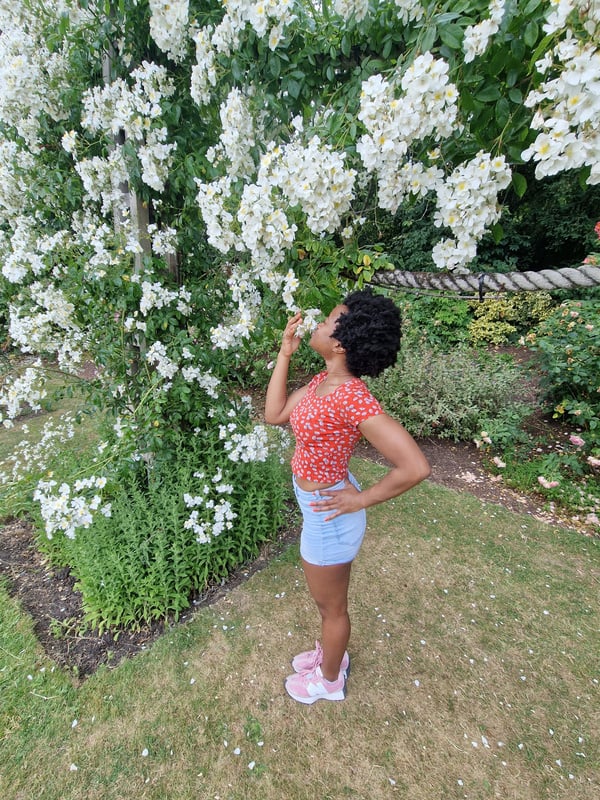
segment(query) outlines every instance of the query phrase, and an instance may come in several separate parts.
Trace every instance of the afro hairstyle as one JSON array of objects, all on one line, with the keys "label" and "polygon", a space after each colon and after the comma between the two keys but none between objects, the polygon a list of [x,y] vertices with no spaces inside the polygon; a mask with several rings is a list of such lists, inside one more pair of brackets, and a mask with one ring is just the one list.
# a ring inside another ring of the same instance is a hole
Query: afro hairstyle
[{"label": "afro hairstyle", "polygon": [[399,310],[390,298],[375,294],[369,288],[348,294],[342,303],[349,309],[339,317],[333,336],[345,349],[347,369],[356,377],[366,376],[375,377],[396,362],[401,336],[401,323]]}]

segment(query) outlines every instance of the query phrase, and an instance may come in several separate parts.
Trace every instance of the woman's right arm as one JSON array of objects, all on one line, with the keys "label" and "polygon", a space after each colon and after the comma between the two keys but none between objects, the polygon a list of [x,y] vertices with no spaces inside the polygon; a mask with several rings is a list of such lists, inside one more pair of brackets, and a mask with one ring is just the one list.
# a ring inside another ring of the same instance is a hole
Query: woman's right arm
[{"label": "woman's right arm", "polygon": [[265,404],[265,421],[269,424],[282,425],[287,423],[293,409],[305,394],[307,385],[295,391],[288,397],[287,388],[287,381],[290,361],[300,344],[301,339],[294,334],[302,321],[301,313],[297,313],[288,321],[282,338],[282,342],[275,366],[267,390]]}]

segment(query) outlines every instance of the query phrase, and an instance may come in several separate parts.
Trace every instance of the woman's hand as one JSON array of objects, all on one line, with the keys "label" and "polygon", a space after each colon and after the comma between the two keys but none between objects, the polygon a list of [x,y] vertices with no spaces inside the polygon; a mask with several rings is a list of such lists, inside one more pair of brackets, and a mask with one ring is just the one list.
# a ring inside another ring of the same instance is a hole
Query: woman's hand
[{"label": "woman's hand", "polygon": [[324,519],[325,522],[344,514],[360,511],[364,508],[360,492],[347,478],[344,483],[344,488],[334,490],[325,489],[320,491],[321,498],[308,504],[317,512],[330,512]]},{"label": "woman's hand", "polygon": [[302,316],[300,311],[288,320],[286,327],[283,334],[280,350],[281,355],[289,358],[299,349],[301,338],[295,334],[302,322]]}]

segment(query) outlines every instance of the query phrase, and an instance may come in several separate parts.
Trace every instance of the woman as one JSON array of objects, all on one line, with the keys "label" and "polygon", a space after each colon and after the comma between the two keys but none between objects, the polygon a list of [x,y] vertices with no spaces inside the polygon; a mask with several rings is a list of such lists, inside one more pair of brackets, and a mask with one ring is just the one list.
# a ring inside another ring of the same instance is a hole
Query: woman
[{"label": "woman", "polygon": [[[390,299],[365,290],[349,294],[313,332],[309,345],[324,359],[326,368],[306,385],[288,395],[287,382],[290,361],[301,341],[296,333],[303,320],[299,312],[290,319],[285,329],[280,350],[267,390],[265,409],[265,422],[276,425],[291,423],[296,439],[296,446],[291,465],[295,491],[303,516],[300,552],[308,587],[321,615],[321,639],[314,650],[301,653],[291,661],[295,672],[286,679],[286,691],[297,701],[310,704],[319,699],[344,700],[349,661],[346,648],[350,635],[347,596],[352,562],[359,550],[366,528],[366,508],[400,495],[427,477],[430,472],[429,464],[414,440],[402,426],[386,414],[360,378],[364,375],[376,376],[396,361],[400,340],[400,318],[398,310]],[[362,491],[348,469],[349,458],[362,434],[393,466],[377,483]]]}]

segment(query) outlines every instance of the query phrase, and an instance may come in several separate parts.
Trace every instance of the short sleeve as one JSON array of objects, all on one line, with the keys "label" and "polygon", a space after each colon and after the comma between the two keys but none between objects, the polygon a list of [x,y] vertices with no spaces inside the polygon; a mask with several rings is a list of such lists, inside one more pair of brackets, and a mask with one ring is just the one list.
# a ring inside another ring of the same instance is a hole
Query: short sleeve
[{"label": "short sleeve", "polygon": [[338,413],[341,420],[350,427],[357,428],[361,423],[370,418],[384,413],[383,409],[380,403],[370,392],[364,382],[358,379],[345,386],[343,392],[335,399],[339,399]]}]

